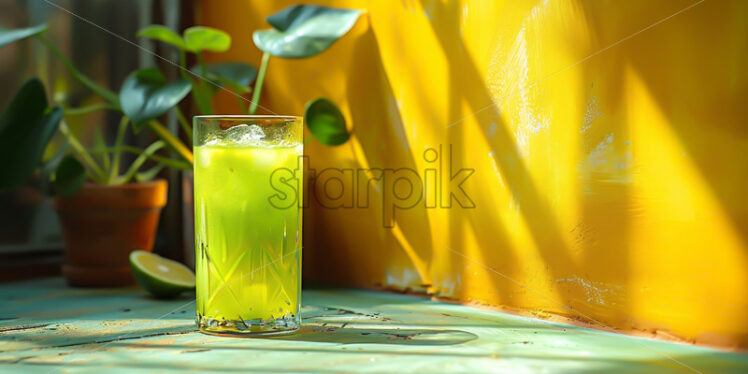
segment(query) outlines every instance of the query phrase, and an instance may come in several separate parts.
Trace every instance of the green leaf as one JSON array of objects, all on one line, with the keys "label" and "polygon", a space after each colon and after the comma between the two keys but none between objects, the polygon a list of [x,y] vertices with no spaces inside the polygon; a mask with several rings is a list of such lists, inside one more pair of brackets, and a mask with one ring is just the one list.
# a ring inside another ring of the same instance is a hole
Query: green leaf
[{"label": "green leaf", "polygon": [[45,162],[40,166],[39,171],[41,182],[41,190],[47,195],[53,193],[49,187],[52,181],[51,178],[54,173],[65,156],[69,147],[69,142],[65,141],[62,144],[51,158]]},{"label": "green leaf", "polygon": [[45,90],[43,84],[38,79],[34,78],[27,81],[16,93],[0,118],[0,159],[4,165],[0,169],[0,190],[17,186],[26,182],[40,164],[47,145],[58,128],[61,120],[63,111],[60,107],[48,108]]},{"label": "green leaf", "polygon": [[251,92],[251,88],[247,86],[242,85],[230,79],[222,77],[215,77],[214,81],[223,87],[228,87],[232,92],[242,95]]},{"label": "green leaf", "polygon": [[[0,134],[4,134],[5,131],[14,127],[22,127],[29,120],[36,120],[42,117],[47,108],[47,99],[45,90],[41,81],[35,77],[26,81],[15,94],[6,108],[0,120]],[[18,122],[25,121],[22,123]]]},{"label": "green leaf", "polygon": [[7,29],[0,26],[0,47],[1,47],[19,40],[39,34],[48,30],[48,25],[42,24],[32,27],[25,28],[19,29]]},{"label": "green leaf", "polygon": [[137,36],[160,41],[170,44],[182,50],[188,49],[184,40],[181,36],[165,26],[159,25],[151,25],[145,27],[138,31]]},{"label": "green leaf", "polygon": [[244,87],[251,85],[257,77],[257,69],[251,64],[239,62],[221,62],[223,63],[206,64],[206,72],[211,76],[215,76],[220,79],[224,79],[232,81],[239,85],[246,86]]},{"label": "green leaf", "polygon": [[53,156],[40,167],[40,174],[47,177],[41,179],[46,179],[55,173],[55,171],[58,167],[65,156],[69,147],[69,142],[64,142],[58,149]]},{"label": "green leaf", "polygon": [[323,145],[334,146],[345,143],[350,137],[346,127],[346,122],[344,117],[338,107],[328,99],[324,98],[319,98],[308,102],[305,110],[305,122],[307,127],[310,131]]},{"label": "green leaf", "polygon": [[83,165],[78,160],[71,156],[67,156],[58,166],[55,175],[55,181],[54,183],[57,193],[66,197],[74,195],[83,185],[86,179],[86,171]]},{"label": "green leaf", "polygon": [[[221,62],[223,63],[206,64],[205,69],[206,73],[204,77],[221,86],[229,87],[234,91],[240,94],[248,93],[252,90],[249,87],[257,77],[257,70],[253,65],[240,62]],[[199,76],[201,75],[201,67],[198,65],[190,70]]]},{"label": "green leaf", "polygon": [[121,88],[119,97],[122,109],[126,116],[132,120],[134,131],[138,132],[151,120],[163,114],[176,105],[190,92],[191,84],[190,79],[182,78],[169,84],[158,69],[143,69],[133,73],[126,79]]},{"label": "green leaf", "polygon": [[225,52],[230,48],[231,42],[231,37],[226,33],[220,30],[208,27],[200,26],[194,26],[185,30],[184,35],[184,40],[186,45],[185,49],[194,53],[198,53],[202,51]]},{"label": "green leaf", "polygon": [[313,5],[294,5],[268,17],[267,22],[274,28],[265,30],[254,31],[253,39],[258,48],[274,56],[289,58],[302,58],[314,56],[322,52],[350,30],[356,22],[362,11],[357,10],[333,8]]}]

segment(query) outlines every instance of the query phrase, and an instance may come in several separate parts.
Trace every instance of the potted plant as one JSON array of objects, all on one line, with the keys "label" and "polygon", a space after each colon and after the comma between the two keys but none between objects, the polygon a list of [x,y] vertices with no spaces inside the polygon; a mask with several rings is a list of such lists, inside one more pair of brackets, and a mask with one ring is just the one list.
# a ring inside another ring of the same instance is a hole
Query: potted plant
[{"label": "potted plant", "polygon": [[[129,74],[118,94],[99,85],[83,74],[45,37],[47,25],[14,30],[0,29],[0,47],[31,36],[48,48],[63,64],[74,78],[103,100],[95,104],[78,108],[66,107],[65,103],[49,106],[45,89],[38,79],[29,80],[21,87],[0,117],[0,156],[10,167],[0,171],[0,191],[25,183],[32,174],[38,173],[50,192],[56,194],[55,202],[63,231],[66,263],[62,270],[70,284],[82,286],[113,286],[133,283],[128,264],[128,254],[136,249],[151,250],[160,210],[166,202],[166,181],[154,179],[164,166],[190,171],[193,162],[190,147],[157,120],[168,111],[175,112],[185,139],[191,144],[192,127],[177,105],[190,93],[200,114],[212,114],[212,99],[219,89],[227,90],[240,97],[252,93],[251,104],[245,107],[241,99],[237,103],[250,114],[256,113],[270,56],[301,58],[319,54],[354,26],[360,11],[297,4],[267,18],[273,29],[257,31],[254,35],[255,44],[264,52],[259,72],[252,65],[240,62],[204,63],[202,51],[223,52],[230,47],[231,37],[220,30],[199,26],[188,28],[181,36],[163,26],[155,25],[142,29],[137,35],[169,43],[180,50],[180,78],[170,83],[158,69],[142,69]],[[112,146],[104,144],[100,135],[93,147],[85,148],[67,126],[65,118],[83,115],[99,110],[110,110],[122,115],[115,142]],[[345,121],[338,108],[327,99],[320,98],[307,103],[306,123],[313,137],[327,145],[340,145],[348,139]],[[141,132],[145,128],[160,139],[143,150],[122,144],[126,131]],[[41,160],[52,136],[59,132],[66,141],[49,160]],[[123,173],[119,173],[122,152],[137,154],[136,158]],[[195,54],[198,65],[188,70],[186,53]],[[176,159],[157,154],[163,149],[171,150]]]},{"label": "potted plant", "polygon": [[[124,134],[134,122],[123,114],[115,144],[110,147],[103,143],[101,135],[94,146],[86,149],[68,127],[63,118],[83,114],[88,109],[68,109],[60,106],[48,107],[45,89],[41,82],[35,78],[26,82],[17,92],[0,117],[0,153],[9,166],[1,171],[0,188],[4,189],[23,184],[37,169],[47,190],[56,193],[55,203],[60,220],[66,251],[63,272],[70,284],[81,286],[122,285],[132,283],[128,262],[128,253],[134,249],[151,250],[161,208],[166,204],[166,180],[153,180],[160,169],[167,165],[188,168],[190,163],[169,159],[155,153],[166,145],[161,139],[143,149],[123,145]],[[59,132],[66,141],[51,159],[41,164],[42,155],[53,135]],[[133,162],[120,174],[120,165],[123,151],[138,154]],[[154,164],[148,170],[140,171],[145,164]]]},{"label": "potted plant", "polygon": [[[97,84],[77,70],[44,35],[48,27],[42,25],[26,29],[14,30],[0,29],[0,46],[28,37],[35,37],[63,62],[73,76],[104,100],[86,107],[70,108],[61,103],[50,107],[43,84],[36,78],[29,79],[16,93],[0,117],[0,155],[7,165],[0,172],[0,189],[8,189],[25,183],[34,173],[38,173],[45,190],[56,195],[55,204],[60,219],[65,247],[65,262],[62,272],[72,286],[113,286],[133,283],[128,256],[135,249],[151,250],[161,209],[166,203],[166,180],[155,179],[160,170],[166,166],[184,169],[191,169],[191,153],[155,119],[171,109],[190,92],[190,84],[186,79],[168,84],[162,74],[156,69],[139,70],[127,77],[118,95]],[[98,110],[110,110],[122,114],[114,145],[105,145],[98,131],[93,146],[85,148],[67,126],[66,118],[81,116]],[[161,138],[143,149],[125,145],[123,139],[128,130],[139,131],[147,127]],[[59,133],[65,141],[52,158],[42,161],[43,155],[54,135]],[[156,153],[164,148],[171,148],[183,159],[172,159]],[[131,164],[121,169],[122,156],[124,152],[137,154]]]}]

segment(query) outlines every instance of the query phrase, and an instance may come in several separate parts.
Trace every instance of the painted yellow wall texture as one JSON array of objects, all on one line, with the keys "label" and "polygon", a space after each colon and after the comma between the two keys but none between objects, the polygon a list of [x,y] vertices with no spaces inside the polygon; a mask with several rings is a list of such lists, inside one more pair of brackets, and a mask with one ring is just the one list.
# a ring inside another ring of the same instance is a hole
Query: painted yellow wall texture
[{"label": "painted yellow wall texture", "polygon": [[[307,100],[324,95],[341,105],[355,139],[341,147],[327,148],[314,141],[306,149],[317,172],[325,168],[412,168],[425,177],[424,169],[442,167],[440,196],[446,200],[458,186],[450,186],[449,166],[475,170],[462,186],[476,207],[425,208],[423,202],[411,209],[395,211],[395,228],[382,227],[382,200],[387,198],[388,183],[361,184],[370,197],[369,208],[327,209],[342,199],[315,201],[305,215],[304,278],[362,286],[422,289],[443,297],[564,315],[621,329],[658,330],[695,342],[748,348],[748,18],[748,1],[537,1],[341,0],[316,3],[367,10],[350,34],[317,57],[301,60],[271,59],[262,105],[282,114],[301,114]],[[250,40],[253,29],[266,28],[264,17],[290,5],[292,1],[203,1],[197,22],[230,31],[235,41],[225,60],[260,61],[260,54]],[[237,112],[233,98],[223,97],[218,104],[221,112]],[[430,164],[423,156],[427,149],[439,149],[438,160]],[[339,183],[326,183],[333,196]],[[319,174],[314,190],[322,189]]]}]

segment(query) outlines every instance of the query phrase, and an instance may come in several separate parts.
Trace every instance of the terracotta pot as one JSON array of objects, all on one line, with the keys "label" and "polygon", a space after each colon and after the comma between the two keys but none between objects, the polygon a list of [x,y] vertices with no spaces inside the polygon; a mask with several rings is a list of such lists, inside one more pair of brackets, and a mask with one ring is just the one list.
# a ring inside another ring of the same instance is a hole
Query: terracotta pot
[{"label": "terracotta pot", "polygon": [[71,286],[122,286],[135,283],[129,265],[129,254],[134,250],[152,250],[160,213],[167,201],[167,182],[163,180],[156,180],[151,182],[126,184],[118,186],[108,186],[86,183],[77,194],[71,197],[56,197],[55,204],[60,221],[65,247],[65,263],[61,270]]}]

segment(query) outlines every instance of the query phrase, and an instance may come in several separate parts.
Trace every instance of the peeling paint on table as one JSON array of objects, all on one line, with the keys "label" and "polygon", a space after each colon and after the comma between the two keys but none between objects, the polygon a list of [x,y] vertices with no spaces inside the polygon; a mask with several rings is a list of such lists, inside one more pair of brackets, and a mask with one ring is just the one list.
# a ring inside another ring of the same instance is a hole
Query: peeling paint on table
[{"label": "peeling paint on table", "polygon": [[140,289],[78,289],[66,287],[62,279],[53,278],[28,282],[0,285],[0,372],[76,373],[99,372],[104,368],[110,373],[129,372],[173,372],[189,370],[204,372],[352,372],[495,372],[518,373],[524,372],[703,373],[748,373],[748,355],[720,351],[694,346],[637,338],[462,306],[437,302],[413,296],[351,289],[310,289],[303,292],[303,328],[295,334],[242,339],[204,335],[196,331],[194,320],[194,303],[188,298],[166,301],[153,300]]}]

